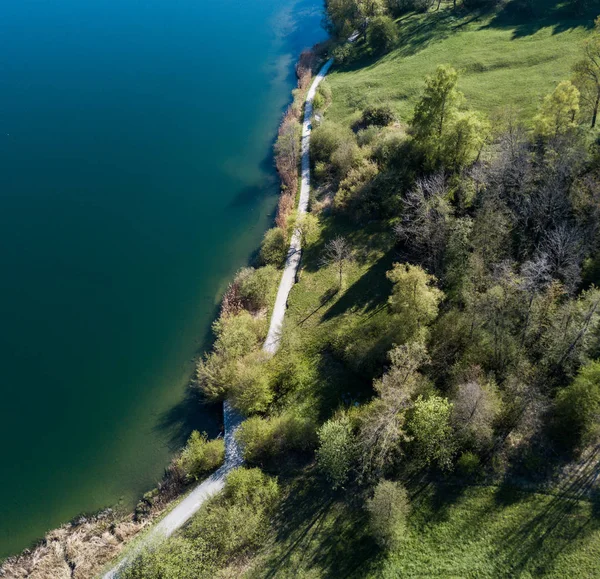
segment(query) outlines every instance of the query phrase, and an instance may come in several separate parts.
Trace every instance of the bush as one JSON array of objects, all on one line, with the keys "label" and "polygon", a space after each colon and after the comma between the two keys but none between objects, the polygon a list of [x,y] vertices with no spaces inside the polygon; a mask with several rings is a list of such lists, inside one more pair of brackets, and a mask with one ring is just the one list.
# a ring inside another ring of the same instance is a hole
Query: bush
[{"label": "bush", "polygon": [[432,4],[431,0],[388,0],[389,8],[393,16],[397,17],[408,12],[426,12],[430,8]]},{"label": "bush", "polygon": [[374,126],[370,126],[366,128],[361,129],[357,132],[357,141],[359,146],[363,147],[371,145],[378,137],[380,131],[378,127]]},{"label": "bush", "polygon": [[284,231],[279,226],[268,230],[264,236],[261,245],[260,256],[261,260],[264,265],[270,265],[280,268],[284,263],[287,255],[288,245]]},{"label": "bush", "polygon": [[384,127],[394,122],[395,116],[390,106],[388,105],[381,106],[371,106],[364,110],[362,114],[360,124],[364,127],[375,126]]},{"label": "bush", "polygon": [[287,412],[281,415],[267,418],[254,416],[245,421],[237,432],[236,436],[243,449],[244,459],[250,463],[262,465],[273,459],[291,451],[307,452],[316,446],[316,428],[314,422],[310,419],[302,416],[298,416],[292,412]]},{"label": "bush", "polygon": [[341,182],[337,193],[334,200],[334,205],[337,210],[344,212],[357,221],[363,219],[377,216],[381,213],[377,190],[373,183],[379,171],[376,164],[369,162],[363,162],[359,167],[351,169],[346,176]]},{"label": "bush", "polygon": [[344,415],[328,421],[318,430],[319,446],[317,450],[317,463],[331,484],[333,489],[339,488],[347,481],[354,458],[354,438],[348,417]]},{"label": "bush", "polygon": [[259,318],[254,318],[249,312],[243,311],[236,315],[222,316],[213,324],[213,330],[217,338],[213,347],[213,351],[198,362],[196,369],[196,379],[197,385],[207,399],[211,401],[216,401],[223,398],[235,374],[235,362],[240,358],[257,349],[260,343],[267,333],[266,320]]},{"label": "bush", "polygon": [[354,137],[353,133],[349,129],[340,126],[326,119],[322,124],[313,130],[311,137],[311,158],[315,164],[322,162],[329,163],[334,153],[344,142],[353,141]]},{"label": "bush", "polygon": [[279,488],[277,480],[264,474],[258,469],[237,468],[227,476],[224,492],[207,502],[195,517],[185,531],[185,537],[191,540],[195,543],[199,541],[212,547],[221,566],[234,556],[238,556],[258,548],[262,545],[268,532],[270,518],[279,497]]},{"label": "bush", "polygon": [[332,56],[336,62],[341,65],[346,64],[350,62],[355,58],[356,52],[353,44],[345,42],[344,43],[334,48],[332,52]]},{"label": "bush", "polygon": [[462,453],[457,462],[457,468],[458,474],[465,477],[474,478],[480,474],[481,466],[479,456],[472,452],[468,451],[463,453]]},{"label": "bush", "polygon": [[410,509],[407,491],[400,483],[383,480],[376,485],[373,497],[367,501],[366,508],[369,515],[369,524],[370,532],[381,547],[387,550],[392,550],[397,548],[406,530],[406,522]]},{"label": "bush", "polygon": [[124,579],[210,579],[216,576],[218,567],[216,550],[206,542],[200,539],[194,541],[180,537],[174,537],[155,548],[150,548],[139,555],[127,566],[118,575]]},{"label": "bush", "polygon": [[209,441],[205,432],[201,434],[197,431],[193,431],[176,464],[181,469],[187,480],[193,479],[197,481],[200,476],[218,468],[223,463],[225,452],[224,439],[214,439]]},{"label": "bush", "polygon": [[268,306],[269,302],[273,297],[276,291],[279,276],[275,267],[271,265],[268,265],[257,269],[250,267],[242,268],[236,275],[234,282],[237,290],[237,294],[241,301],[243,306],[250,311],[255,311],[260,310]]},{"label": "bush", "polygon": [[388,51],[398,42],[398,31],[395,23],[389,16],[378,16],[370,20],[367,31],[367,41],[370,47],[376,52],[381,52]]},{"label": "bush", "polygon": [[236,366],[229,390],[232,405],[240,412],[246,415],[258,412],[264,412],[272,401],[274,396],[270,375],[268,371],[266,354],[261,351],[248,354],[243,358],[236,361]]},{"label": "bush", "polygon": [[331,104],[332,98],[332,91],[330,86],[327,80],[323,80],[320,84],[316,92],[313,103],[313,107],[315,111],[323,111]]},{"label": "bush", "polygon": [[425,399],[420,395],[415,402],[409,422],[409,429],[414,439],[418,456],[425,464],[435,464],[444,469],[450,468],[454,449],[454,442],[452,436],[452,429],[450,425],[450,417],[453,405],[445,399],[435,395]]},{"label": "bush", "polygon": [[339,179],[343,178],[353,167],[357,166],[361,158],[361,152],[354,139],[352,136],[352,139],[344,140],[336,149],[331,156],[331,165],[335,175]]},{"label": "bush", "polygon": [[556,416],[561,438],[569,444],[587,444],[600,434],[599,418],[600,414],[600,361],[592,361],[581,369],[573,382],[559,393],[556,399]]}]

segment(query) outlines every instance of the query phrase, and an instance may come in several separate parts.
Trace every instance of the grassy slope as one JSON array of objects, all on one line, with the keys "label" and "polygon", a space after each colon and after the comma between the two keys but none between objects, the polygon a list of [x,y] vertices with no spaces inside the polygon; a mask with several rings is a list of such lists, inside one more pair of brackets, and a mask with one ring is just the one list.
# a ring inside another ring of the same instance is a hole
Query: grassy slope
[{"label": "grassy slope", "polygon": [[504,577],[592,578],[600,576],[600,520],[592,515],[590,502],[543,494],[491,487],[472,487],[430,486],[413,493],[413,509],[404,543],[386,558],[365,532],[366,520],[358,504],[353,505],[321,495],[315,500],[315,489],[305,490],[288,502],[287,508],[282,514],[288,521],[279,523],[277,538],[248,575],[253,578],[272,577],[432,577],[481,578]]},{"label": "grassy slope", "polygon": [[[270,544],[259,553],[246,575],[250,577],[552,577],[600,577],[600,522],[597,506],[580,497],[581,481],[573,481],[564,495],[551,495],[487,486],[452,486],[444,482],[411,489],[413,510],[405,543],[386,559],[367,534],[362,499],[352,493],[331,494],[310,468],[287,472],[280,479],[288,494],[274,526]],[[508,104],[519,108],[523,118],[531,118],[542,95],[550,91],[559,80],[569,77],[587,30],[582,22],[557,22],[555,13],[531,26],[509,22],[505,15],[488,16],[472,21],[444,12],[408,17],[402,23],[401,47],[377,61],[366,55],[361,62],[332,73],[333,103],[325,116],[338,122],[350,123],[365,104],[391,101],[404,121],[408,119],[423,85],[423,76],[441,63],[449,62],[462,71],[460,85],[473,107],[491,114]],[[322,218],[323,239],[305,253],[298,283],[291,292],[284,330],[284,341],[318,360],[319,382],[282,403],[317,414],[324,421],[342,401],[361,400],[370,395],[370,381],[352,372],[323,347],[343,323],[367,324],[388,315],[384,307],[391,288],[384,275],[396,258],[388,226],[376,223],[362,229],[329,217]],[[357,257],[346,269],[342,290],[335,294],[336,272],[319,264],[324,241],[340,234],[349,239]]]},{"label": "grassy slope", "polygon": [[411,118],[414,105],[422,90],[424,76],[433,72],[438,64],[452,64],[460,73],[459,88],[463,91],[471,107],[494,116],[510,105],[525,119],[531,119],[542,97],[553,89],[559,81],[570,78],[572,65],[579,58],[581,43],[593,21],[589,16],[580,20],[562,19],[560,8],[556,8],[543,17],[527,23],[512,17],[508,8],[496,15],[474,16],[456,16],[450,9],[424,15],[410,15],[399,20],[400,39],[398,48],[378,60],[365,53],[359,62],[334,71],[328,78],[333,90],[334,100],[327,116],[334,121],[346,123],[358,116],[358,110],[369,104],[390,102],[404,123]]}]

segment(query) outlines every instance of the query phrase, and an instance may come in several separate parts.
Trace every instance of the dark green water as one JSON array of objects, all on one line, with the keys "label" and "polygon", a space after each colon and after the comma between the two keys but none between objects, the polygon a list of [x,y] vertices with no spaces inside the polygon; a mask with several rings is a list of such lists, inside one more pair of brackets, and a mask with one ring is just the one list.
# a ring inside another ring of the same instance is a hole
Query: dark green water
[{"label": "dark green water", "polygon": [[20,550],[48,530],[80,513],[119,503],[129,505],[160,478],[172,452],[194,427],[218,433],[219,414],[186,402],[184,394],[193,356],[203,347],[220,294],[234,271],[246,262],[269,224],[276,202],[277,185],[271,166],[271,143],[294,81],[293,63],[300,50],[322,38],[319,0],[6,0],[0,7],[0,400],[0,557]]}]

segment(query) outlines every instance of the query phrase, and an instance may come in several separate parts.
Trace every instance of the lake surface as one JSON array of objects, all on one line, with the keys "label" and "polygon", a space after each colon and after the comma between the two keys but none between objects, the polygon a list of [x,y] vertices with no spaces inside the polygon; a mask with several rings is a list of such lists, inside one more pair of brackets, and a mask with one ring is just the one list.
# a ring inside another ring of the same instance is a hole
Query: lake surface
[{"label": "lake surface", "polygon": [[292,67],[299,52],[325,36],[320,27],[322,0],[23,0],[5,0],[0,8],[0,549],[0,557],[19,551],[50,529],[81,513],[119,504],[129,506],[159,479],[173,452],[194,427],[216,436],[220,427],[220,413],[187,400],[185,394],[194,356],[204,348],[220,296],[235,270],[246,263],[270,223],[276,203],[277,182],[272,169],[271,145],[295,80]]}]

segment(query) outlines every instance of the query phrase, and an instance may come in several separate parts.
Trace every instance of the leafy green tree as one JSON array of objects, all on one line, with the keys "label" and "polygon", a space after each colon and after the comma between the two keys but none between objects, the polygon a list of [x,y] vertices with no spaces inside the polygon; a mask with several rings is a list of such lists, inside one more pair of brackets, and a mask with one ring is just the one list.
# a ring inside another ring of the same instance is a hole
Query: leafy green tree
[{"label": "leafy green tree", "polygon": [[457,170],[470,164],[480,156],[482,149],[488,138],[490,130],[489,124],[480,113],[470,111],[456,113],[449,122],[449,129],[442,141],[441,160],[444,166],[451,169]]},{"label": "leafy green tree", "polygon": [[566,133],[576,127],[576,116],[579,110],[579,90],[569,81],[562,81],[557,86],[553,92],[545,97],[538,113],[534,120],[537,134],[545,138],[556,137]]},{"label": "leafy green tree", "polygon": [[398,547],[406,531],[407,518],[410,512],[410,505],[407,490],[399,483],[386,480],[381,480],[375,488],[373,496],[367,501],[366,508],[369,515],[369,524],[370,532],[382,548],[391,551]]},{"label": "leafy green tree", "polygon": [[395,22],[388,16],[377,16],[370,21],[367,30],[367,42],[375,52],[381,53],[390,50],[398,42],[398,32]]},{"label": "leafy green tree", "polygon": [[575,64],[574,69],[575,76],[574,83],[580,91],[580,97],[591,113],[591,128],[595,128],[600,102],[600,17],[595,19],[595,27],[594,31],[586,40],[583,45],[583,58]]},{"label": "leafy green tree", "polygon": [[439,304],[443,298],[443,292],[434,285],[437,280],[434,276],[427,274],[421,267],[409,264],[400,264],[396,263],[390,271],[386,274],[388,278],[394,285],[389,301],[391,310],[399,315],[402,323],[406,328],[408,334],[416,337],[422,334],[422,329],[437,317]]},{"label": "leafy green tree", "polygon": [[427,76],[425,82],[425,88],[422,96],[416,105],[411,125],[415,140],[428,152],[429,156],[437,157],[441,147],[442,139],[448,126],[457,114],[459,105],[464,101],[464,95],[456,89],[458,74],[455,69],[447,65],[440,65],[433,76]]},{"label": "leafy green tree", "polygon": [[409,422],[409,429],[414,439],[417,455],[425,464],[437,464],[440,468],[447,469],[451,467],[454,450],[453,432],[450,421],[453,406],[447,399],[434,395],[426,399],[420,395],[415,402]]},{"label": "leafy green tree", "polygon": [[224,443],[223,439],[214,439],[209,441],[206,433],[201,434],[197,431],[193,431],[184,448],[176,462],[176,466],[182,470],[186,478],[197,480],[201,476],[217,468],[223,463],[225,451]]},{"label": "leafy green tree", "polygon": [[285,261],[288,249],[288,243],[284,231],[279,227],[275,227],[268,230],[265,234],[261,244],[260,256],[262,262],[266,265],[272,265],[276,267],[281,267]]},{"label": "leafy green tree", "polygon": [[254,318],[249,312],[243,311],[235,315],[221,316],[213,325],[213,330],[216,336],[216,340],[211,353],[200,360],[196,368],[196,383],[208,400],[213,401],[222,399],[235,375],[235,365],[236,361],[256,349],[264,338],[267,330],[266,321],[260,318]]},{"label": "leafy green tree", "polygon": [[318,466],[331,483],[333,490],[343,486],[347,480],[354,460],[354,447],[355,441],[350,422],[346,414],[329,420],[318,430],[319,445],[316,454]]},{"label": "leafy green tree", "polygon": [[232,404],[237,410],[246,415],[265,411],[273,400],[274,394],[271,383],[271,378],[267,364],[268,358],[264,352],[260,351],[251,353],[236,361],[235,371],[232,376],[229,392]]},{"label": "leafy green tree", "polygon": [[574,380],[569,386],[560,391],[556,399],[556,413],[560,428],[560,436],[567,438],[575,444],[587,444],[596,438],[600,432],[600,361],[592,361],[583,366]]}]

